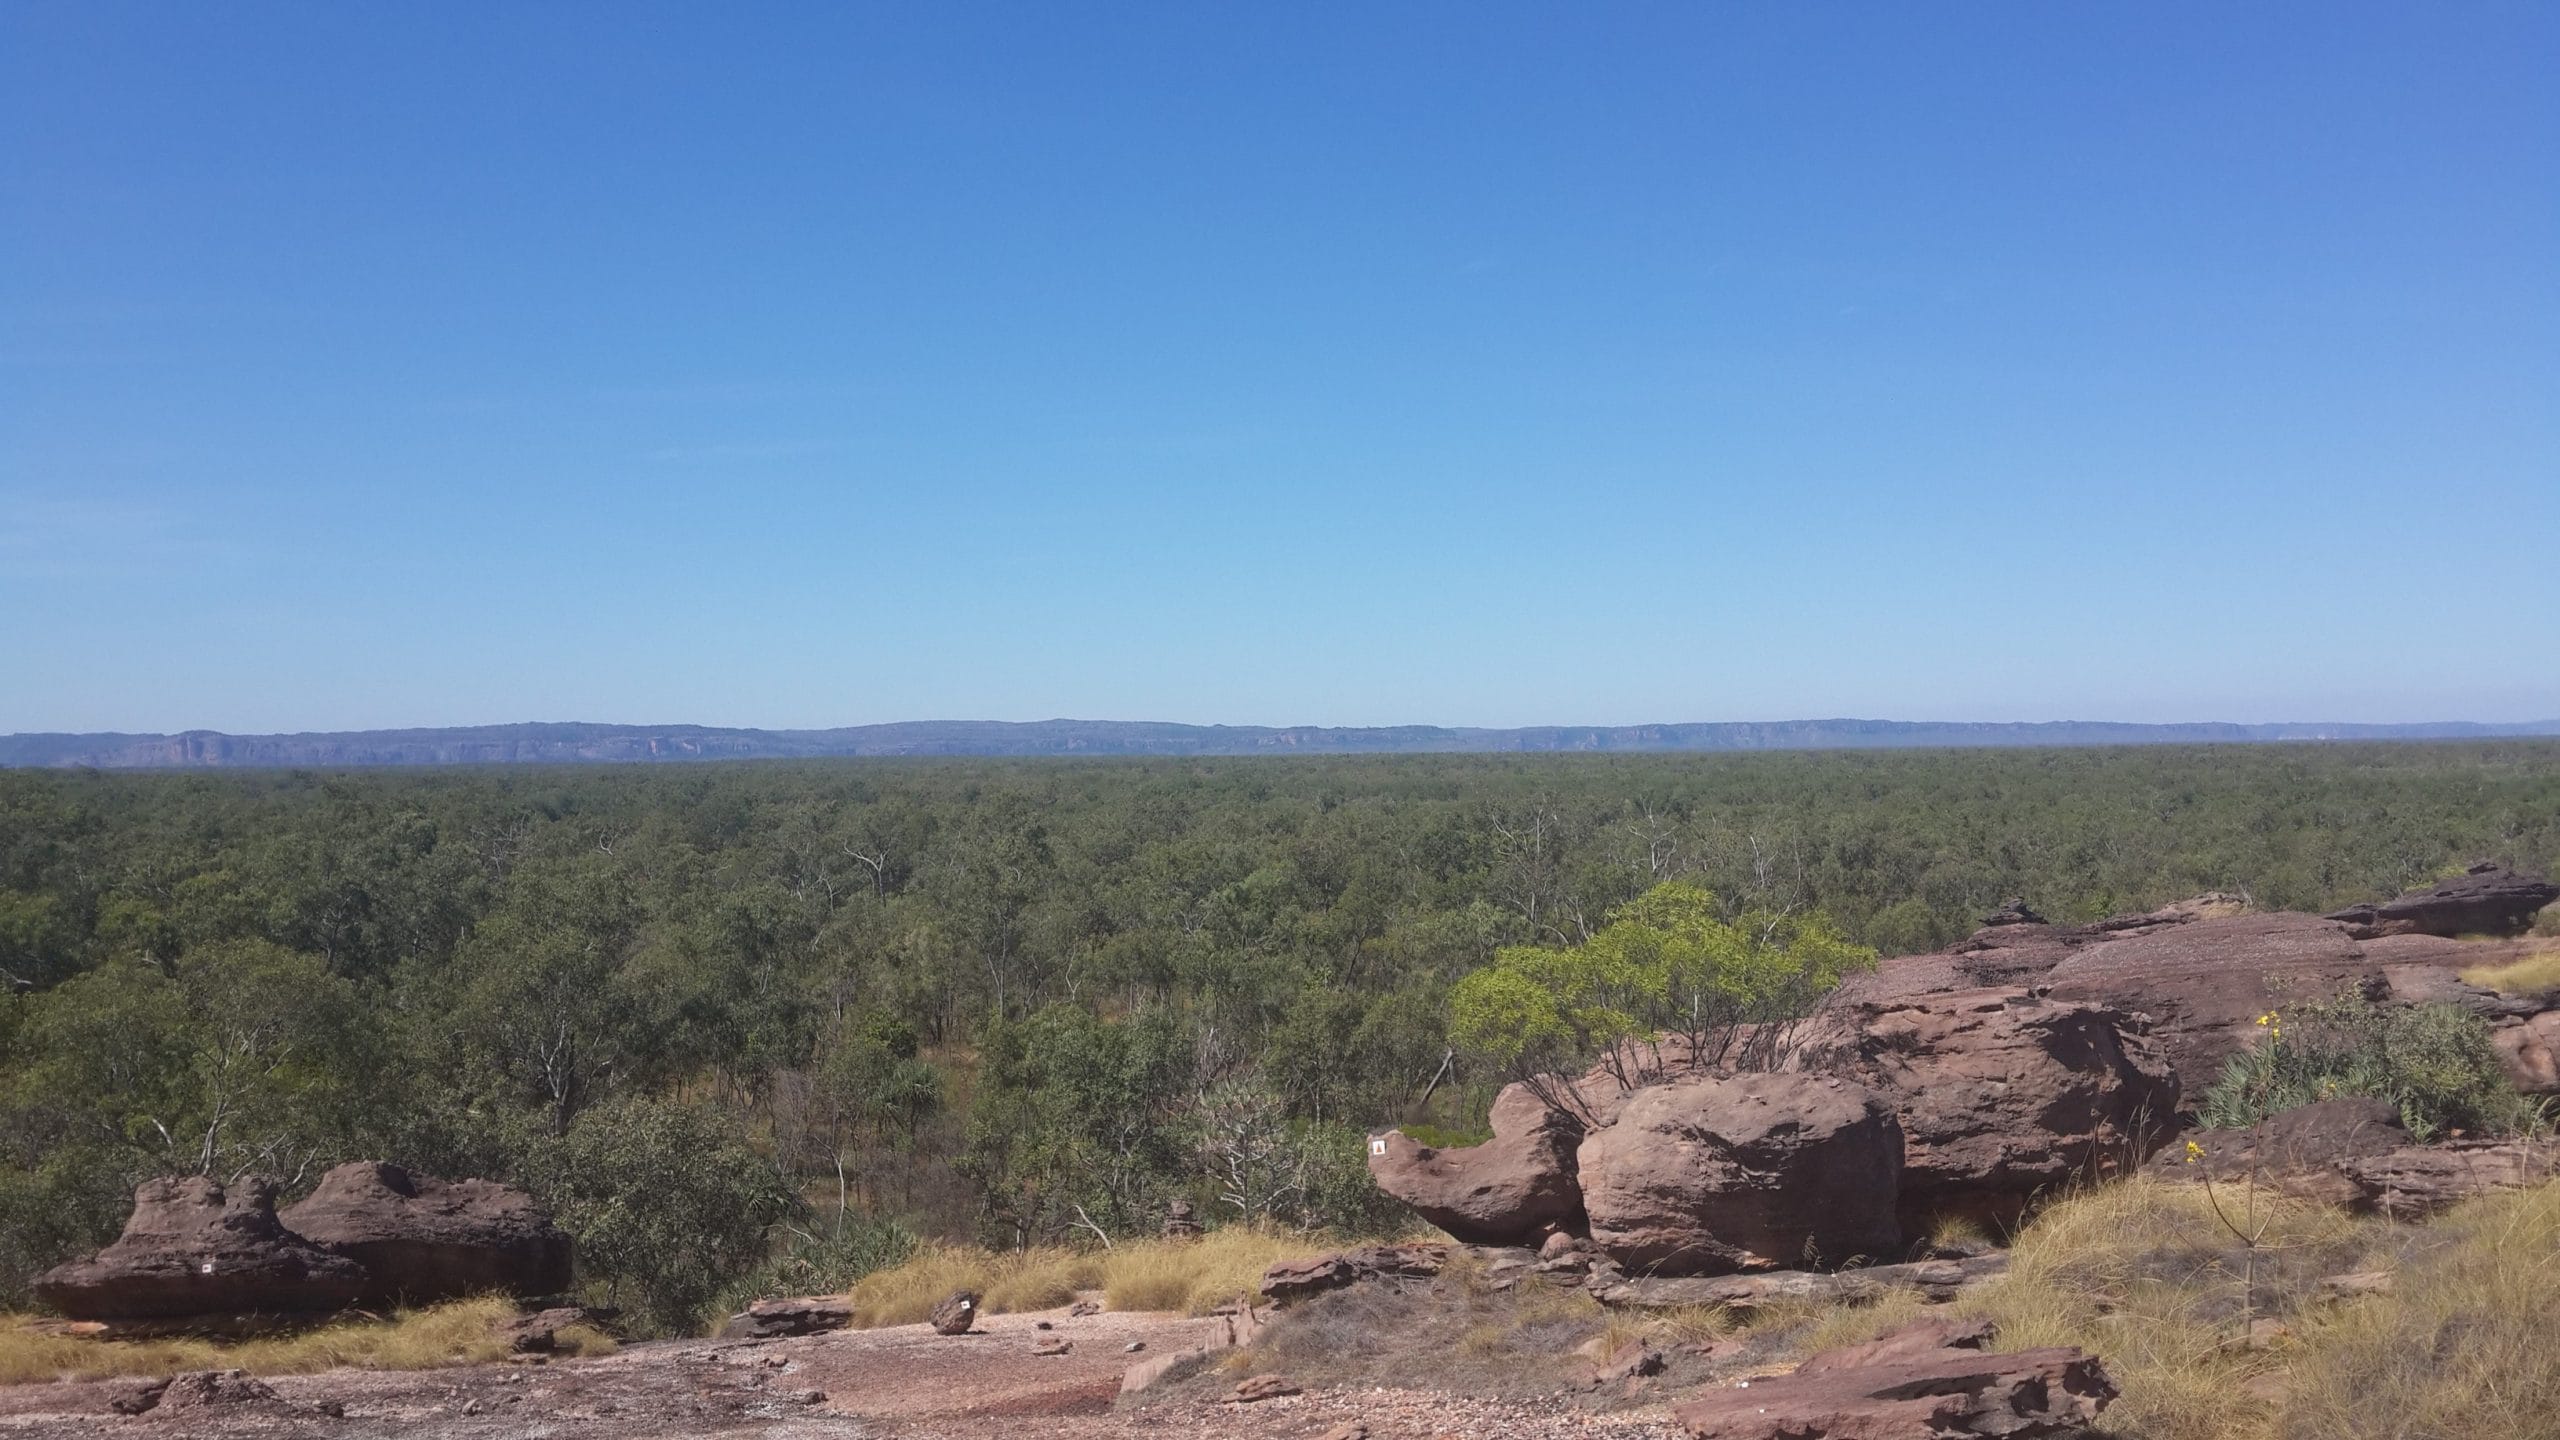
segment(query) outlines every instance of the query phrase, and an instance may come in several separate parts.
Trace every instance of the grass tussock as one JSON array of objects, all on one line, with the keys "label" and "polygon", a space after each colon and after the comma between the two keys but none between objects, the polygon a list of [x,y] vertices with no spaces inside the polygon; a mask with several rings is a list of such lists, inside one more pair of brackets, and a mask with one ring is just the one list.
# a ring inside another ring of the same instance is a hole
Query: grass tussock
[{"label": "grass tussock", "polygon": [[2278,1433],[2286,1440],[2400,1440],[2406,1437],[2511,1437],[2515,1440],[2552,1440],[2560,1430],[2560,1252],[2560,1184],[2477,1199],[2404,1238],[2406,1253],[2390,1295],[2336,1308],[2294,1367],[2288,1404]]},{"label": "grass tussock", "polygon": [[[2101,1355],[2124,1394],[2106,1416],[2109,1432],[2168,1440],[2259,1440],[2272,1432],[2274,1407],[2243,1387],[2284,1363],[2282,1352],[2249,1348],[2247,1330],[2254,1318],[2299,1324],[2323,1277],[2356,1268],[2367,1251],[2369,1226],[2333,1209],[2233,1187],[2206,1188],[2136,1180],[2097,1189],[2053,1205],[2016,1239],[2010,1274],[1959,1302],[1959,1312],[1994,1320],[2003,1350],[2074,1344]],[[2254,1250],[2234,1228],[2256,1238]]]},{"label": "grass tussock", "polygon": [[969,1246],[929,1244],[902,1263],[864,1277],[849,1292],[856,1326],[871,1327],[915,1323],[925,1320],[936,1303],[957,1290],[972,1290],[982,1296],[982,1311],[992,1313],[1049,1308],[1069,1302],[1079,1291],[1099,1287],[1100,1256],[1058,1247],[1038,1247],[1016,1252],[996,1252]]},{"label": "grass tussock", "polygon": [[[2504,965],[2473,968],[2462,972],[2461,978],[2469,983],[2512,995],[2535,998],[2560,994],[2560,947],[2553,947]],[[2560,911],[2556,905],[2549,914]]]},{"label": "grass tussock", "polygon": [[[2560,1183],[2478,1199],[2424,1226],[2397,1225],[2229,1186],[2205,1188],[2134,1179],[2057,1202],[2016,1237],[2009,1274],[1958,1299],[1951,1313],[1994,1321],[2002,1350],[2075,1345],[2101,1356],[2123,1393],[2104,1418],[2104,1434],[2153,1440],[2560,1440],[2560,1265]],[[1752,1319],[1750,1339],[1779,1347],[1778,1361],[1876,1336],[1935,1311],[1907,1293],[1867,1307],[1775,1307]],[[2357,1270],[2391,1270],[2396,1281],[2388,1293],[2343,1301],[2322,1297],[2323,1278]],[[2253,1320],[2278,1321],[2288,1333],[2270,1345],[2248,1343]]]},{"label": "grass tussock", "polygon": [[1192,1240],[1127,1240],[1105,1251],[1040,1246],[1013,1253],[950,1245],[926,1246],[901,1264],[865,1276],[850,1292],[857,1326],[873,1327],[921,1322],[939,1300],[962,1288],[980,1293],[986,1314],[1053,1308],[1070,1302],[1080,1293],[1099,1289],[1114,1310],[1171,1310],[1197,1314],[1256,1290],[1262,1272],[1277,1261],[1320,1253],[1334,1246],[1320,1237],[1233,1225]]},{"label": "grass tussock", "polygon": [[[241,1368],[255,1375],[301,1374],[342,1367],[407,1370],[496,1361],[509,1354],[497,1328],[518,1311],[504,1298],[481,1298],[399,1313],[387,1320],[349,1320],[294,1334],[235,1341],[188,1338],[141,1340],[94,1340],[50,1334],[36,1329],[26,1317],[0,1317],[0,1384],[160,1375],[189,1370]],[[611,1353],[611,1338],[586,1326],[562,1329],[560,1342],[578,1356]]]},{"label": "grass tussock", "polygon": [[1261,1275],[1274,1263],[1318,1253],[1330,1246],[1311,1242],[1302,1234],[1229,1226],[1193,1241],[1123,1243],[1104,1257],[1102,1285],[1107,1305],[1114,1310],[1176,1310],[1195,1314],[1241,1296],[1257,1298]]}]

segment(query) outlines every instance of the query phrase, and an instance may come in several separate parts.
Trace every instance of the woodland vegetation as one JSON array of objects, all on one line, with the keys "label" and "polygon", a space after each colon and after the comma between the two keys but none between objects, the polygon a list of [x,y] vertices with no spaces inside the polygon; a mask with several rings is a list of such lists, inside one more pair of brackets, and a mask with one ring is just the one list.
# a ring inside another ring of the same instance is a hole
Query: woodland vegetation
[{"label": "woodland vegetation", "polygon": [[1611,918],[1665,880],[1690,913],[1653,919],[1706,937],[1780,918],[1830,965],[1946,944],[2012,894],[2059,920],[2092,918],[2218,888],[2305,910],[2392,894],[2477,856],[2548,869],[2560,860],[2560,741],[1791,754],[1142,761],[833,761],[654,767],[142,774],[0,770],[0,1307],[41,1267],[112,1236],[136,1178],[159,1172],[272,1173],[291,1186],[358,1155],[529,1185],[579,1237],[587,1279],[656,1326],[675,1328],[748,1290],[834,1288],[935,1238],[1097,1245],[1152,1231],[1177,1196],[1211,1219],[1357,1231],[1391,1224],[1361,1164],[1365,1128],[1470,1124],[1502,1073],[1453,1032],[1452,989],[1474,971],[1576,946],[1612,954]]}]

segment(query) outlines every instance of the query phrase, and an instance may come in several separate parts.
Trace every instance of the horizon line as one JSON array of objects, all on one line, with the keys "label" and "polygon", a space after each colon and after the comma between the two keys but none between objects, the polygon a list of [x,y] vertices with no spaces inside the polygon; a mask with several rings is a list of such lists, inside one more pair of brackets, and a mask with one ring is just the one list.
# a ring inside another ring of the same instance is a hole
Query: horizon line
[{"label": "horizon line", "polygon": [[1839,718],[1498,727],[1205,725],[1170,721],[903,721],[808,729],[526,721],[487,725],[238,734],[209,730],[171,732],[22,732],[0,737],[0,767],[62,769],[350,768],[527,764],[639,764],[771,759],[972,757],[1179,758],[1376,754],[1645,754],[1953,748],[2071,748],[2208,744],[2434,741],[2560,738],[2560,720],[2384,722],[1909,721]]}]

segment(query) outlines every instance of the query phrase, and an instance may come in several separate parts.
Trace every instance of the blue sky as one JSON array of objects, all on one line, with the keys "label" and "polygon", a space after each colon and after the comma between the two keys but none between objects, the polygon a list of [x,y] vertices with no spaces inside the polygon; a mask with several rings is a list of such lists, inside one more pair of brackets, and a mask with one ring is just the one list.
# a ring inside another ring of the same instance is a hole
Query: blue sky
[{"label": "blue sky", "polygon": [[149,4],[12,0],[0,34],[0,729],[332,728],[557,719],[807,726],[922,717],[1495,724],[1773,718],[2522,719],[2560,714],[2560,11],[2548,5],[1143,5]]}]

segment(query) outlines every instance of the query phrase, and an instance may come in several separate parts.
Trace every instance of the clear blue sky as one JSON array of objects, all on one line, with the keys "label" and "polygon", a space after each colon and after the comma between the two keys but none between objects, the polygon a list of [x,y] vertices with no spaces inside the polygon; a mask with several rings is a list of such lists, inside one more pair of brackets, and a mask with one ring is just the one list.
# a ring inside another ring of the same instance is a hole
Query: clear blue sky
[{"label": "clear blue sky", "polygon": [[0,7],[0,729],[295,729],[559,719],[805,726],[909,718],[1148,718],[1249,723],[1529,723],[1770,718],[2515,719],[2560,715],[2560,15],[2551,4],[2059,5],[224,4],[14,0]]}]

